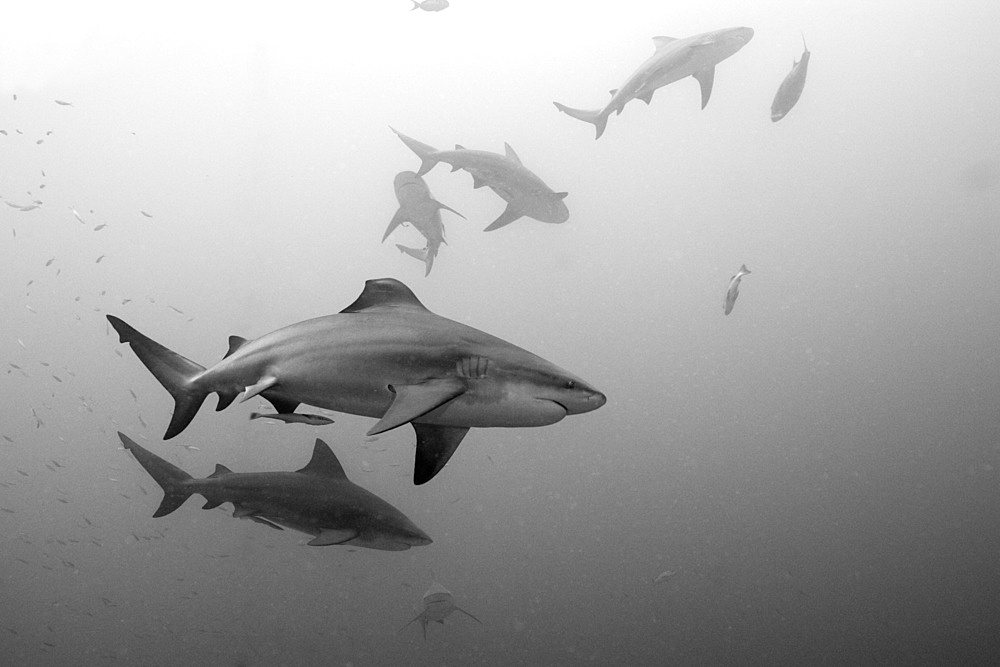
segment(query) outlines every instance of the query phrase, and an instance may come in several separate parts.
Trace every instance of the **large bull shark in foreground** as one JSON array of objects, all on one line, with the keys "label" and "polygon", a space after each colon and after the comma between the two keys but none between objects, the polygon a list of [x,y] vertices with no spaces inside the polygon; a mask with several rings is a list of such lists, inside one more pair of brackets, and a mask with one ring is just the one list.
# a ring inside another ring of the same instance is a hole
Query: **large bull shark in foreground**
[{"label": "large bull shark in foreground", "polygon": [[751,28],[737,27],[708,32],[681,39],[661,36],[653,38],[656,51],[617,89],[613,90],[611,99],[603,109],[587,110],[576,109],[554,102],[557,109],[573,117],[595,125],[597,139],[602,136],[611,113],[620,114],[627,103],[635,99],[639,99],[649,104],[656,89],[690,76],[694,77],[701,85],[701,108],[706,107],[712,92],[716,65],[737,52],[750,41],[754,33]]},{"label": "large bull shark in foreground", "polygon": [[446,243],[444,226],[442,222],[440,210],[445,209],[465,219],[462,214],[434,199],[424,179],[411,171],[403,171],[394,177],[394,188],[399,207],[390,222],[383,236],[382,242],[402,223],[409,222],[426,238],[426,246],[422,249],[416,249],[397,244],[400,251],[421,260],[425,263],[425,276],[429,275],[441,243]]},{"label": "large bull shark in foreground", "polygon": [[505,226],[524,216],[546,223],[562,223],[568,220],[569,212],[564,202],[567,192],[554,192],[537,176],[525,167],[510,145],[505,143],[505,155],[484,151],[467,149],[457,144],[455,150],[440,150],[417,141],[390,128],[422,161],[416,175],[423,176],[439,162],[450,164],[453,171],[463,169],[472,175],[474,188],[489,187],[508,204],[503,213],[483,231],[492,231]]},{"label": "large bull shark in foreground", "polygon": [[269,401],[280,414],[291,414],[302,403],[341,412],[380,419],[367,433],[373,436],[410,422],[417,435],[413,483],[420,485],[432,479],[447,462],[471,427],[513,427],[550,425],[570,415],[592,411],[604,405],[607,397],[578,377],[525,350],[476,329],[439,316],[426,309],[407,286],[395,279],[368,280],[358,299],[340,313],[293,324],[253,340],[230,336],[228,353],[220,362],[208,369],[156,343],[114,315],[107,315],[109,322],[174,399],[175,408],[164,438],[169,439],[184,431],[210,392],[219,394],[218,411],[226,408],[242,393],[244,401],[258,394]]},{"label": "large bull shark in foreground", "polygon": [[234,503],[234,518],[247,518],[280,530],[283,526],[314,536],[309,546],[346,545],[382,550],[398,551],[429,544],[433,541],[395,507],[349,480],[336,456],[325,442],[317,438],[311,460],[305,467],[295,472],[234,473],[219,463],[211,476],[197,480],[184,471],[149,451],[120,432],[119,436],[124,446],[163,489],[164,497],[153,517],[162,517],[175,511],[192,495],[198,493],[207,499],[203,509],[212,509],[226,502]]}]

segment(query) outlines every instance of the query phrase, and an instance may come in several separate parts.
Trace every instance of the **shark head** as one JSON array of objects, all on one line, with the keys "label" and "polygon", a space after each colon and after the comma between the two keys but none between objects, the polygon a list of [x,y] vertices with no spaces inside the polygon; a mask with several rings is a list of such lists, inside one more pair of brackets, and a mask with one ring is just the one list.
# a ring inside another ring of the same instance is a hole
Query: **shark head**
[{"label": "shark head", "polygon": [[721,60],[734,54],[741,49],[752,39],[754,32],[752,28],[746,27],[738,27],[720,30],[710,33],[710,38],[718,60]]},{"label": "shark head", "polygon": [[380,515],[375,517],[371,525],[354,539],[347,543],[356,546],[387,551],[403,551],[415,546],[424,546],[432,543],[432,539],[424,532],[401,513],[396,512],[389,515]]},{"label": "shark head", "polygon": [[580,378],[545,360],[535,357],[531,362],[517,369],[516,378],[505,383],[505,402],[509,406],[515,406],[522,416],[531,414],[539,425],[554,423],[569,415],[581,414],[595,410],[606,403],[606,396],[601,392]]},{"label": "shark head", "polygon": [[566,222],[570,214],[564,200],[567,196],[567,192],[548,192],[531,197],[529,202],[525,204],[524,214],[538,221],[557,224]]}]

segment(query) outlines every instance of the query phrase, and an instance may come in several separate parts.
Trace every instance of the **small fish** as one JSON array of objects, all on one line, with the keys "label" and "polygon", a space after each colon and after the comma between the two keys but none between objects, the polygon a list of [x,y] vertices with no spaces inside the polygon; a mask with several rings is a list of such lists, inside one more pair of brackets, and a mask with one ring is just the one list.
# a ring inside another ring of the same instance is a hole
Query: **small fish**
[{"label": "small fish", "polygon": [[82,224],[86,224],[86,223],[83,219],[80,214],[75,208],[71,207],[70,208],[75,218]]},{"label": "small fish", "polygon": [[94,227],[93,231],[99,231],[107,227],[107,225],[103,223]]},{"label": "small fish", "polygon": [[724,314],[728,315],[732,312],[734,305],[739,293],[739,286],[742,278],[751,273],[744,263],[738,272],[731,279],[727,291],[724,304]]},{"label": "small fish", "polygon": [[289,424],[298,423],[316,426],[326,425],[334,423],[334,420],[320,415],[313,414],[289,413],[270,413],[266,414],[253,411],[250,415],[250,420],[263,418],[279,420]]},{"label": "small fish", "polygon": [[436,12],[441,11],[449,7],[449,0],[423,0],[421,3],[416,0],[412,0],[414,5],[411,9],[411,11],[418,9],[430,12]]},{"label": "small fish", "polygon": [[46,268],[47,267],[49,266],[55,261],[55,257],[51,258],[45,263]]},{"label": "small fish", "polygon": [[654,578],[653,583],[661,583],[661,582],[669,579],[674,576],[676,572],[672,570],[665,570],[659,574]]},{"label": "small fish", "polygon": [[95,263],[99,263],[104,259],[106,255],[102,254],[95,260]]},{"label": "small fish", "polygon": [[70,102],[57,99],[53,101],[58,105],[65,106],[72,106],[74,105]]},{"label": "small fish", "polygon": [[144,216],[148,218],[153,218],[153,216],[145,211],[144,210],[140,210],[140,213]]}]

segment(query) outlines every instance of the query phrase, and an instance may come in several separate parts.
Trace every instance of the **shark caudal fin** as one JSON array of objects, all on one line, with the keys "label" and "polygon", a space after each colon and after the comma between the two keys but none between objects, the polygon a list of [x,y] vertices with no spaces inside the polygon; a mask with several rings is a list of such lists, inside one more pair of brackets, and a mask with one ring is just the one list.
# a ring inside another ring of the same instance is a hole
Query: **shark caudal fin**
[{"label": "shark caudal fin", "polygon": [[183,504],[194,491],[185,484],[194,479],[182,470],[145,449],[119,431],[118,434],[125,449],[131,452],[143,467],[162,488],[164,492],[164,498],[152,517],[161,517],[171,513]]},{"label": "shark caudal fin", "polygon": [[108,320],[120,336],[120,342],[128,343],[142,362],[171,395],[175,402],[175,408],[169,425],[163,439],[169,439],[182,432],[194,417],[207,396],[208,392],[193,387],[192,380],[205,370],[205,368],[177,354],[142,334],[120,319],[112,315],[107,315]]},{"label": "shark caudal fin", "polygon": [[608,117],[600,110],[583,110],[571,108],[554,101],[554,104],[558,110],[572,117],[595,125],[596,131],[595,139],[599,139],[605,130]]},{"label": "shark caudal fin", "polygon": [[434,155],[438,153],[437,149],[431,146],[415,140],[401,133],[390,126],[390,128],[403,142],[408,147],[421,159],[421,165],[417,172],[417,176],[422,176],[432,169],[439,161]]}]

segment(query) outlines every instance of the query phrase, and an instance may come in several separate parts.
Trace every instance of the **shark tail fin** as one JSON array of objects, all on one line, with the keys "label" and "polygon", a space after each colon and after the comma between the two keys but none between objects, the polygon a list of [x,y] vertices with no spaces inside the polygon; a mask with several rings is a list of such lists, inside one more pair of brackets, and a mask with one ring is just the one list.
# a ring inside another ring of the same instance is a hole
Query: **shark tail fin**
[{"label": "shark tail fin", "polygon": [[390,127],[406,146],[412,150],[421,160],[421,165],[416,174],[421,177],[431,170],[440,160],[434,155],[438,153],[437,149],[431,146],[415,140],[405,135]]},{"label": "shark tail fin", "polygon": [[596,131],[596,135],[595,139],[599,139],[605,130],[608,116],[600,110],[583,110],[571,108],[554,101],[554,104],[558,110],[572,117],[595,125]]},{"label": "shark tail fin", "polygon": [[143,467],[164,490],[164,498],[152,517],[161,517],[171,513],[181,506],[194,491],[186,484],[194,479],[184,471],[142,447],[119,431],[119,436],[125,449],[131,452]]},{"label": "shark tail fin", "polygon": [[142,362],[171,395],[175,402],[175,409],[163,439],[169,439],[182,432],[194,417],[207,396],[210,392],[197,388],[193,381],[205,368],[170,350],[142,334],[117,317],[108,314],[107,318],[120,337],[120,342],[128,343]]}]

